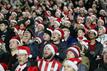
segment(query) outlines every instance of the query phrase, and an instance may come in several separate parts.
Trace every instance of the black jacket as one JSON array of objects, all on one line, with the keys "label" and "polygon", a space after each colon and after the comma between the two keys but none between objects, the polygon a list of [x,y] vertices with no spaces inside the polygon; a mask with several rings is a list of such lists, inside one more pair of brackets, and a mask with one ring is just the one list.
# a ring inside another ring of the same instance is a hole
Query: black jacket
[{"label": "black jacket", "polygon": [[107,62],[106,64],[102,64],[100,67],[95,70],[96,71],[107,71]]}]

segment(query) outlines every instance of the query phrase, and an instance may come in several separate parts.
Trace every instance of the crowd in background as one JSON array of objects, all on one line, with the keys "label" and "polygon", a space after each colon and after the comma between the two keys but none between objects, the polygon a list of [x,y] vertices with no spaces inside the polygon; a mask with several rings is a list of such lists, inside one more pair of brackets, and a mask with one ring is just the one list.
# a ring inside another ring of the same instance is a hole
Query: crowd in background
[{"label": "crowd in background", "polygon": [[0,71],[4,71],[8,70],[13,71],[107,71],[107,19],[107,0],[0,0]]}]

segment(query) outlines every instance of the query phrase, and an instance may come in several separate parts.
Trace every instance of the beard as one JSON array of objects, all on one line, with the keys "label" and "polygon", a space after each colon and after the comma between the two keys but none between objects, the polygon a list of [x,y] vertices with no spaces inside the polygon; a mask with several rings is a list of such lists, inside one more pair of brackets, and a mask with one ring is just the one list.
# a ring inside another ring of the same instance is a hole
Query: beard
[{"label": "beard", "polygon": [[52,52],[49,56],[44,56],[44,59],[51,59],[53,56]]}]

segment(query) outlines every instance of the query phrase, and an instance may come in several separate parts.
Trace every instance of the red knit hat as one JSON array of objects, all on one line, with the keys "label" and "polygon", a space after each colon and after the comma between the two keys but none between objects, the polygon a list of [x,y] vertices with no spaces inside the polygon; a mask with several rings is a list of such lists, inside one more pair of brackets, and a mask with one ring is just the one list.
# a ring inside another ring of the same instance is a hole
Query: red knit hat
[{"label": "red knit hat", "polygon": [[31,51],[29,47],[25,46],[18,46],[18,53],[16,54],[28,54],[31,59],[32,55],[31,57]]},{"label": "red knit hat", "polygon": [[47,44],[47,46],[46,44],[44,48],[50,48],[52,53],[53,53],[54,56],[58,51],[58,49],[56,45],[52,44]]},{"label": "red knit hat", "polygon": [[13,36],[10,41],[15,40],[20,44],[20,37],[18,36]]},{"label": "red knit hat", "polygon": [[71,47],[67,49],[67,52],[70,51],[74,54],[76,58],[80,57],[80,50],[76,47]]},{"label": "red knit hat", "polygon": [[69,65],[76,71],[78,71],[78,66],[77,65],[82,61],[80,59],[76,58],[73,58],[66,60],[63,62]]},{"label": "red knit hat", "polygon": [[90,32],[88,33],[93,32],[94,33],[97,38],[97,36],[98,34],[96,30],[92,29],[88,31]]},{"label": "red knit hat", "polygon": [[55,28],[54,32],[58,33],[63,40],[64,38],[64,31],[60,28],[56,29]]}]

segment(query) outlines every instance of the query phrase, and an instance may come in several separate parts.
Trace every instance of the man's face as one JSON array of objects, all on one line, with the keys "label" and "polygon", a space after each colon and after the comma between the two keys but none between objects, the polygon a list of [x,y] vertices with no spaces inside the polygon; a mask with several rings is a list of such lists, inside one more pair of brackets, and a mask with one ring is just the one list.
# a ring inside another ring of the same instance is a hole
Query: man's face
[{"label": "man's face", "polygon": [[28,55],[26,54],[18,54],[18,60],[19,64],[24,64],[28,59]]},{"label": "man's face", "polygon": [[54,42],[60,40],[60,36],[57,32],[53,32],[52,37],[52,39]]},{"label": "man's face", "polygon": [[2,23],[1,25],[0,23],[0,30],[2,31],[4,31],[8,28],[7,27],[6,25]]},{"label": "man's face", "polygon": [[75,55],[70,51],[68,51],[66,55],[67,59],[71,58],[75,58]]},{"label": "man's face", "polygon": [[13,39],[8,42],[10,43],[9,46],[11,48],[16,48],[18,46],[18,42],[15,40]]},{"label": "man's face", "polygon": [[85,35],[85,34],[82,30],[78,30],[77,34],[79,38],[80,37],[81,37]]},{"label": "man's face", "polygon": [[104,32],[103,28],[99,28],[98,31],[99,36],[100,35],[104,34]]},{"label": "man's face", "polygon": [[23,35],[25,37],[23,38],[30,39],[31,37],[31,33],[29,31],[25,31]]},{"label": "man's face", "polygon": [[70,31],[68,29],[64,28],[62,29],[64,32],[64,37],[66,37],[70,35]]},{"label": "man's face", "polygon": [[95,33],[93,32],[89,32],[88,35],[89,39],[91,40],[96,38],[95,35]]},{"label": "man's face", "polygon": [[64,70],[65,71],[74,71],[74,69],[68,64],[64,62],[63,64]]},{"label": "man's face", "polygon": [[44,58],[46,58],[47,59],[52,57],[52,53],[50,48],[49,47],[45,47],[44,50]]},{"label": "man's face", "polygon": [[43,37],[45,41],[46,41],[50,40],[50,36],[46,33],[44,33]]}]

